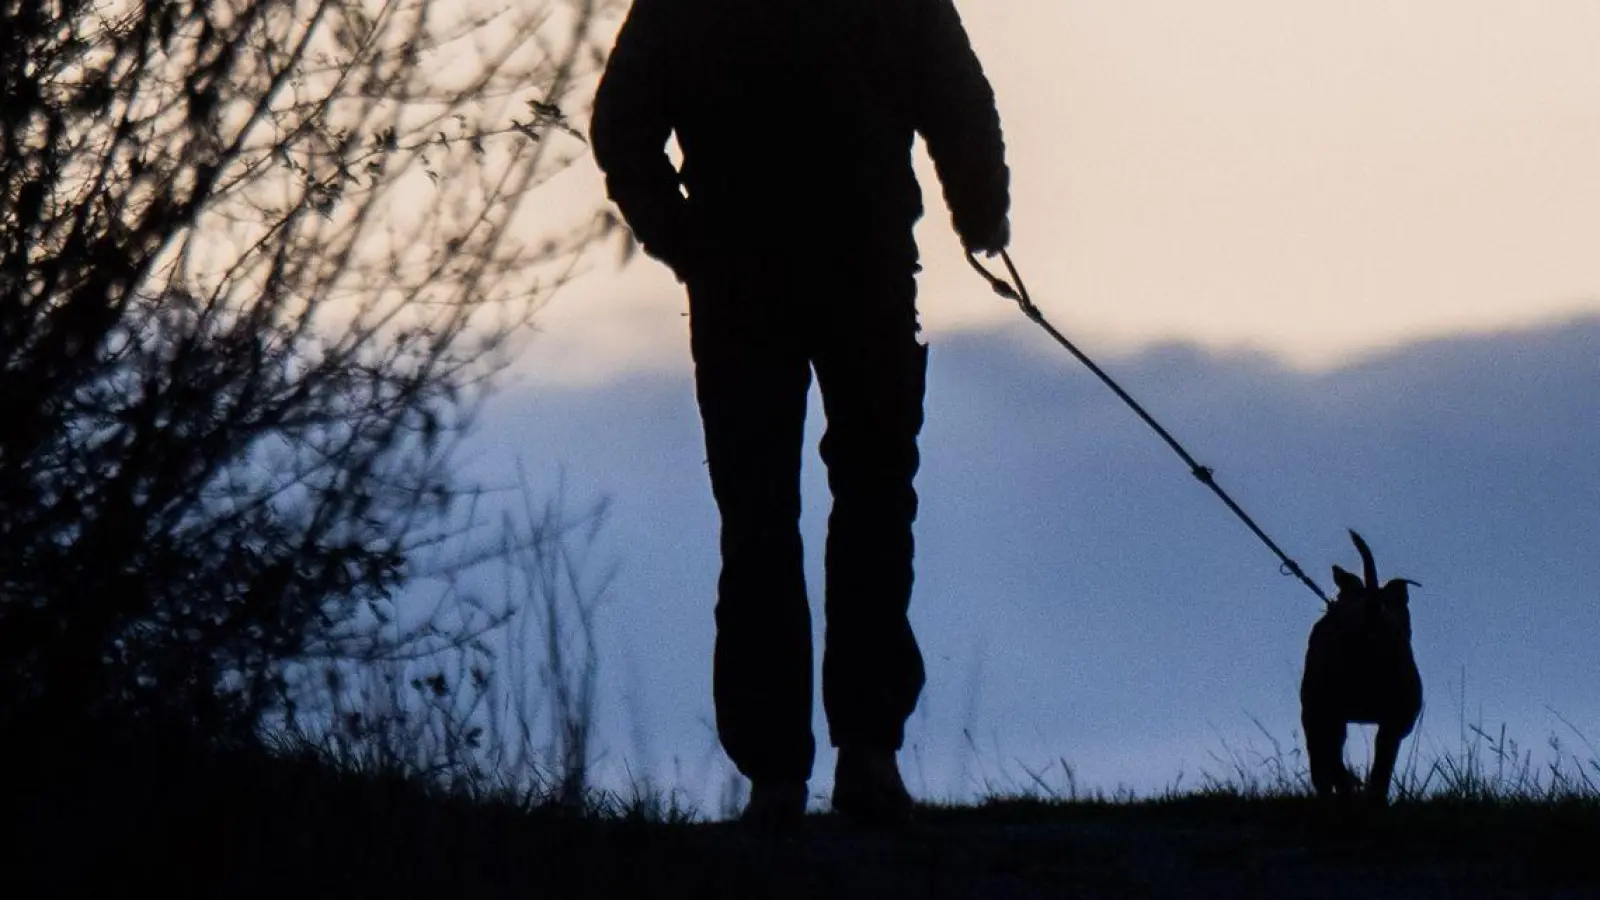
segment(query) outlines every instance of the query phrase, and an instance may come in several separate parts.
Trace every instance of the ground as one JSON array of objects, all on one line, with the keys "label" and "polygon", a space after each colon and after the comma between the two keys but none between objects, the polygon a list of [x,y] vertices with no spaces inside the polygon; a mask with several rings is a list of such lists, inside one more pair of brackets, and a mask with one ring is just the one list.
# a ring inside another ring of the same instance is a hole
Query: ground
[{"label": "ground", "polygon": [[333,768],[307,760],[123,757],[108,750],[80,767],[40,763],[7,767],[0,823],[5,832],[0,897],[94,897],[110,877],[127,896],[146,888],[162,896],[249,897],[696,898],[1168,898],[1600,898],[1600,805],[1593,798],[1510,802],[1430,800],[1355,819],[1324,816],[1308,797],[1193,796],[1141,803],[993,801],[977,807],[923,809],[911,830],[887,834],[850,828],[831,815],[811,816],[799,837],[758,839],[733,824],[651,816],[649,804],[619,804],[574,813],[534,798],[472,797],[423,788],[416,780]]},{"label": "ground", "polygon": [[1194,800],[1146,805],[1003,803],[984,809],[938,810],[911,832],[898,836],[863,834],[822,818],[800,839],[773,842],[737,838],[728,827],[703,828],[678,838],[705,860],[704,882],[681,896],[740,896],[739,888],[756,888],[774,897],[1082,898],[1205,897],[1232,898],[1593,898],[1600,895],[1599,816],[1572,809],[1569,823],[1556,808],[1536,811],[1396,808],[1390,816],[1360,824],[1323,821],[1305,801]]}]

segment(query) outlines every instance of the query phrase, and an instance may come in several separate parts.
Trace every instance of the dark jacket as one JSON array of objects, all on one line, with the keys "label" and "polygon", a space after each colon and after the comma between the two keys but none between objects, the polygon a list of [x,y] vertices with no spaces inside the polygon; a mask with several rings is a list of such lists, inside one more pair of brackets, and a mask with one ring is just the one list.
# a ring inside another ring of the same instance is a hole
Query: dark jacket
[{"label": "dark jacket", "polygon": [[[923,210],[911,159],[914,134],[921,133],[938,172],[957,232],[970,243],[996,232],[1009,210],[1008,171],[993,93],[951,0],[635,0],[616,41],[594,103],[591,127],[592,150],[607,179],[608,192],[646,252],[664,261],[683,278],[712,251],[778,259],[821,253],[869,254],[910,265],[918,256],[911,229]],[[664,148],[674,131],[683,155],[682,172],[674,169]]]}]

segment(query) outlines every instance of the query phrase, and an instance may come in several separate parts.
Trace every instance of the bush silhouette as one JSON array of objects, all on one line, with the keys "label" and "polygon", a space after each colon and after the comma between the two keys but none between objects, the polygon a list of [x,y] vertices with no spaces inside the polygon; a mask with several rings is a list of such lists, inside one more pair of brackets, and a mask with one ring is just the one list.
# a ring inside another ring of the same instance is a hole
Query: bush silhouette
[{"label": "bush silhouette", "polygon": [[[284,661],[371,649],[371,624],[389,620],[413,551],[448,532],[451,504],[465,489],[448,466],[450,453],[538,302],[565,278],[579,249],[602,234],[599,218],[528,245],[512,239],[518,205],[582,146],[558,104],[592,61],[588,30],[595,4],[553,0],[521,13],[528,21],[490,23],[442,14],[425,0],[394,3],[372,18],[361,4],[252,0],[223,4],[165,0],[130,5],[7,0],[0,12],[0,309],[0,731],[60,734],[91,720],[182,725],[212,736],[245,737],[282,694]],[[553,43],[530,23],[559,11],[572,30]],[[456,49],[493,34],[510,42]]]}]

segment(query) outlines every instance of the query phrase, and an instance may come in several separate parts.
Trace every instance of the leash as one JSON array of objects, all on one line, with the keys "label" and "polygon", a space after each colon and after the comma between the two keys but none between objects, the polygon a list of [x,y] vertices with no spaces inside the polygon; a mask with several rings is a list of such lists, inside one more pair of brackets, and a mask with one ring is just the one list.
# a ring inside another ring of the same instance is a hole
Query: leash
[{"label": "leash", "polygon": [[1282,562],[1281,573],[1299,578],[1326,606],[1332,603],[1324,592],[1255,522],[1217,483],[1212,469],[1201,465],[1130,395],[1064,335],[1048,322],[1032,300],[1018,271],[1008,253],[1002,250],[1000,256],[1007,270],[1009,281],[991,272],[971,253],[966,254],[970,266],[984,278],[999,296],[1017,303],[1025,315],[1043,329],[1096,375],[1172,448],[1189,467],[1192,475],[1214,492],[1226,505]]}]

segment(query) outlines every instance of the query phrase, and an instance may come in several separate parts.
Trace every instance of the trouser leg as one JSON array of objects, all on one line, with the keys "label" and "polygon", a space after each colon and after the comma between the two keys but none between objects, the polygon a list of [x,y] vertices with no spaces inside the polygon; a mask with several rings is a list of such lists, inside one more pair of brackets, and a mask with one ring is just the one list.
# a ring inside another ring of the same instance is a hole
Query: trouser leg
[{"label": "trouser leg", "polygon": [[713,684],[718,733],[726,753],[744,775],[754,781],[792,782],[809,780],[816,747],[811,729],[813,652],[800,530],[800,473],[806,400],[810,382],[810,366],[800,342],[761,326],[746,314],[753,299],[709,292],[691,299],[696,391],[703,425],[711,485],[719,511],[722,565],[718,585]]},{"label": "trouser leg", "polygon": [[904,724],[915,708],[925,677],[923,660],[907,616],[913,581],[913,524],[918,508],[913,481],[919,465],[917,441],[922,422],[928,349],[917,340],[914,273],[849,279],[850,290],[834,308],[837,321],[825,322],[812,352],[828,422],[821,449],[833,498],[826,548],[826,641],[823,664],[823,697],[833,746],[898,750],[903,742]]}]

